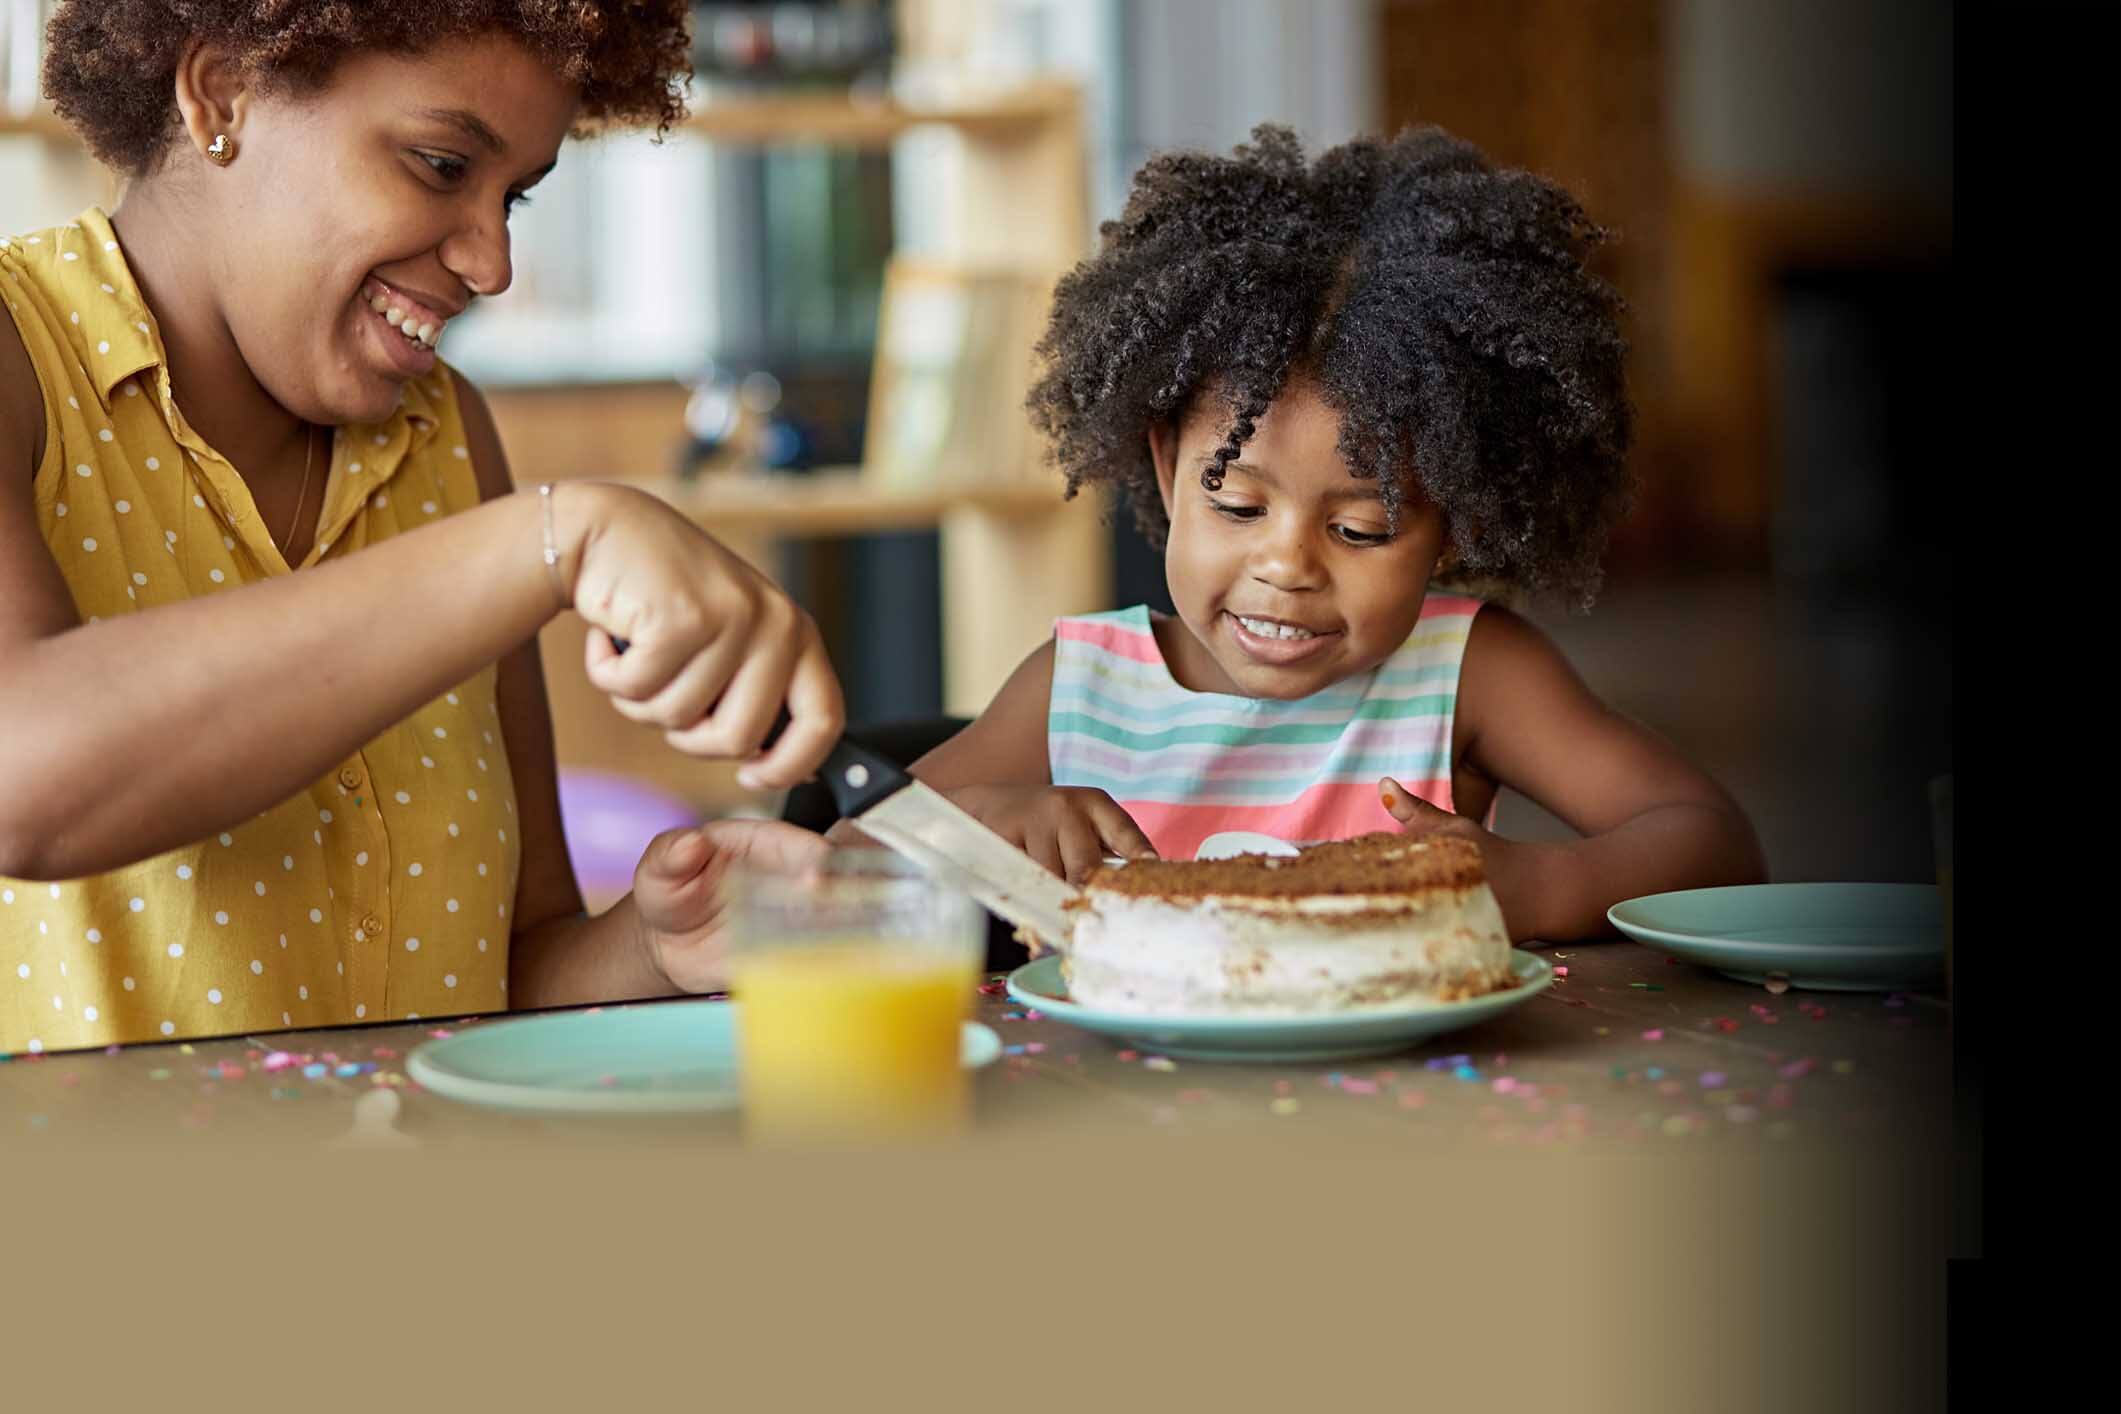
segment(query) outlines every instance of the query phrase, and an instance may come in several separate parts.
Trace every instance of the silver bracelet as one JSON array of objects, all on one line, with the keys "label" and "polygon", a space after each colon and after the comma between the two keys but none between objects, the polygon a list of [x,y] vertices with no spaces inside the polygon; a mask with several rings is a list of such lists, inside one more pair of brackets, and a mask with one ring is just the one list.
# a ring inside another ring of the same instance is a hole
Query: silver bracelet
[{"label": "silver bracelet", "polygon": [[553,507],[553,484],[548,482],[538,486],[542,509],[543,543],[542,553],[547,572],[562,608],[571,607],[571,597],[565,584],[559,566],[559,555],[556,538]]}]

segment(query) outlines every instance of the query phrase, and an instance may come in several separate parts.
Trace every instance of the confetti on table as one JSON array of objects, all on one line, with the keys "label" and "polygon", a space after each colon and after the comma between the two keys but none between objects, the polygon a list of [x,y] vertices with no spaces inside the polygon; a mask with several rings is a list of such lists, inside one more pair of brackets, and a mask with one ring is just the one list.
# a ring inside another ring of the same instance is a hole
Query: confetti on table
[{"label": "confetti on table", "polygon": [[1806,1074],[1812,1069],[1813,1063],[1812,1058],[1806,1057],[1790,1063],[1781,1067],[1778,1073],[1786,1079],[1793,1079],[1800,1078]]},{"label": "confetti on table", "polygon": [[1642,1040],[1650,1042],[1662,1041],[1664,1034],[1661,1028],[1653,1028],[1642,1032]]},{"label": "confetti on table", "polygon": [[1836,1074],[1847,1075],[1854,1073],[1856,1067],[1852,1060],[1838,1059],[1832,1063],[1832,1068]]},{"label": "confetti on table", "polygon": [[1777,972],[1770,972],[1766,977],[1764,986],[1769,993],[1779,995],[1788,991],[1790,984],[1788,975]]},{"label": "confetti on table", "polygon": [[1339,1088],[1345,1093],[1364,1095],[1375,1094],[1380,1087],[1373,1081],[1351,1078],[1344,1078],[1341,1082]]},{"label": "confetti on table", "polygon": [[1301,1109],[1300,1101],[1291,1097],[1280,1097],[1271,1101],[1269,1107],[1272,1113],[1279,1116],[1285,1116],[1297,1113]]},{"label": "confetti on table", "polygon": [[1727,1017],[1719,1017],[1714,1019],[1714,1023],[1718,1030],[1727,1033],[1735,1032],[1740,1029],[1740,1024],[1736,1019]]},{"label": "confetti on table", "polygon": [[1752,1122],[1757,1116],[1757,1110],[1750,1106],[1742,1104],[1736,1104],[1728,1107],[1725,1113],[1728,1121],[1735,1124],[1743,1124]]},{"label": "confetti on table", "polygon": [[1554,974],[1557,979],[1565,979],[1569,974],[1569,968],[1565,965],[1553,968]]},{"label": "confetti on table", "polygon": [[1661,1080],[1666,1073],[1661,1067],[1655,1066],[1651,1066],[1646,1068],[1645,1074],[1647,1078],[1653,1081]]},{"label": "confetti on table", "polygon": [[1132,1050],[1124,1049],[1117,1052],[1117,1059],[1122,1062],[1131,1062],[1138,1059],[1138,1053]]},{"label": "confetti on table", "polygon": [[1657,992],[1664,991],[1663,985],[1643,982],[1632,982],[1628,984],[1631,988]]},{"label": "confetti on table", "polygon": [[1176,1071],[1177,1063],[1167,1057],[1161,1056],[1150,1056],[1145,1058],[1142,1063],[1145,1068],[1162,1072]]},{"label": "confetti on table", "polygon": [[1724,1073],[1715,1071],[1702,1072],[1699,1080],[1702,1088],[1712,1090],[1721,1088],[1725,1083],[1727,1078]]},{"label": "confetti on table", "polygon": [[1412,1109],[1422,1107],[1426,1102],[1426,1095],[1424,1091],[1417,1089],[1400,1092],[1398,1099],[1399,1107]]}]

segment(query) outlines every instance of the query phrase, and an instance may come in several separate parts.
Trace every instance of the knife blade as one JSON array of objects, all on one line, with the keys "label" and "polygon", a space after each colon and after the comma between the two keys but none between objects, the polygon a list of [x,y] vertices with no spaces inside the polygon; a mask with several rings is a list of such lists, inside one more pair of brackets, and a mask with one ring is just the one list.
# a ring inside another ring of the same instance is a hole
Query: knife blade
[{"label": "knife blade", "polygon": [[1082,892],[1055,875],[938,792],[883,758],[843,736],[820,767],[820,777],[844,818],[946,885],[968,895],[1005,920],[1033,934],[1050,949],[1065,949],[1073,924],[1068,907]]}]

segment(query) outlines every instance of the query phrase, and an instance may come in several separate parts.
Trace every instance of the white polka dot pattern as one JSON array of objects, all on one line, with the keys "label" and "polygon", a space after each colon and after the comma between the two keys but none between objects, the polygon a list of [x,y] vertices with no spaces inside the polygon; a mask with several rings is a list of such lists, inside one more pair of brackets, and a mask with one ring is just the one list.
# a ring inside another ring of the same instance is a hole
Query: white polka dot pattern
[{"label": "white polka dot pattern", "polygon": [[[44,1050],[505,1008],[506,928],[520,861],[500,826],[515,813],[505,749],[480,741],[497,730],[491,667],[411,713],[299,795],[239,825],[141,863],[56,887],[0,878],[0,1052]],[[14,319],[52,401],[60,437],[31,487],[38,524],[86,622],[96,623],[287,574],[244,480],[225,459],[176,433],[159,338],[105,215],[92,209],[78,223],[0,245],[0,271],[23,292]],[[320,509],[311,561],[338,558],[477,504],[477,489],[450,377],[407,384],[397,410],[381,424],[337,429],[330,500]]]}]

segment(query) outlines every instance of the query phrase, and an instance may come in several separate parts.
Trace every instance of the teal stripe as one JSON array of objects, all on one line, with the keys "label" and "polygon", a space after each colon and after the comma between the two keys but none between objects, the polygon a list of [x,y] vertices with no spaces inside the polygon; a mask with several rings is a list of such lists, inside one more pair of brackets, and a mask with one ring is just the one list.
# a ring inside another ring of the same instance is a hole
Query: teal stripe
[{"label": "teal stripe", "polygon": [[[1174,704],[1145,702],[1086,683],[1054,687],[1049,700],[1049,715],[1071,712],[1092,712],[1107,720],[1140,728],[1149,724],[1190,725],[1220,723],[1247,730],[1256,730],[1257,715],[1223,712],[1211,704]],[[1449,715],[1456,691],[1402,696],[1373,696],[1363,703],[1356,700],[1303,706],[1302,710],[1339,722],[1352,721],[1359,712],[1373,719],[1421,720]],[[1298,705],[1278,702],[1274,705],[1288,711]],[[1446,704],[1440,711],[1436,703]]]},{"label": "teal stripe", "polygon": [[[1135,751],[1160,751],[1177,745],[1204,744],[1237,747],[1252,745],[1296,746],[1333,743],[1341,738],[1352,720],[1400,721],[1421,716],[1439,717],[1448,713],[1455,698],[1445,693],[1428,696],[1397,701],[1364,701],[1344,720],[1312,723],[1247,724],[1235,722],[1214,722],[1185,724],[1152,731],[1133,730],[1057,704],[1049,713],[1049,735],[1080,734],[1112,747]],[[1408,704],[1423,704],[1411,711]]]},{"label": "teal stripe", "polygon": [[1425,780],[1443,777],[1448,753],[1439,753],[1425,761],[1403,757],[1360,760],[1316,777],[1241,779],[1220,775],[1207,779],[1193,773],[1126,777],[1072,768],[1064,757],[1056,763],[1056,776],[1066,775],[1058,784],[1102,789],[1117,799],[1148,800],[1174,804],[1212,803],[1218,801],[1287,802],[1320,785],[1369,785],[1385,775],[1404,780]]}]

